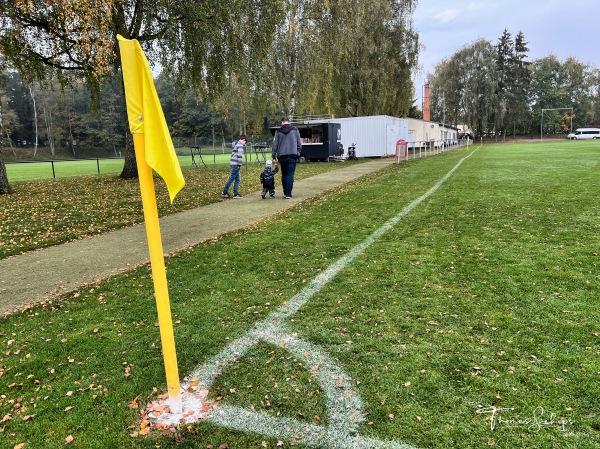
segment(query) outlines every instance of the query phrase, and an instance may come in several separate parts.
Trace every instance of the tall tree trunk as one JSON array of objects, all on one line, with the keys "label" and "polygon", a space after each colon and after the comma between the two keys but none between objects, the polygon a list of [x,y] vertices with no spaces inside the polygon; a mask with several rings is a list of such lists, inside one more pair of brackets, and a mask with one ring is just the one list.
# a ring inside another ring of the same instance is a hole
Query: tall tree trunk
[{"label": "tall tree trunk", "polygon": [[124,166],[119,178],[126,179],[132,179],[138,177],[138,172],[137,165],[135,157],[135,151],[133,142],[133,138],[130,132],[126,130],[126,141],[124,153]]},{"label": "tall tree trunk", "polygon": [[4,143],[2,137],[4,134],[4,126],[2,118],[2,112],[3,114],[1,98],[0,96],[0,194],[8,194],[13,193],[9,183],[6,170],[6,166],[4,160]]},{"label": "tall tree trunk", "polygon": [[[138,172],[133,141],[133,137],[129,130],[129,124],[127,112],[126,100],[123,104],[123,119],[126,123],[125,142],[125,148],[123,153],[124,159],[124,164],[123,169],[120,175],[120,178],[125,179],[133,179],[138,177]],[[124,81],[121,76],[121,86],[123,94],[123,98],[125,98],[125,90]]]},{"label": "tall tree trunk", "polygon": [[298,39],[297,35],[294,39],[294,51],[292,55],[292,78],[290,81],[290,104],[289,106],[290,110],[288,115],[291,116],[296,115],[297,86],[298,78],[298,62],[299,64],[298,57],[299,48]]},{"label": "tall tree trunk", "polygon": [[[12,141],[9,134],[8,135],[8,131],[5,131],[6,137],[12,152],[15,157],[16,157],[16,153],[13,144],[12,146]],[[1,135],[0,138],[1,140]]]},{"label": "tall tree trunk", "polygon": [[55,150],[53,130],[52,115],[51,111],[49,111],[44,105],[43,111],[44,121],[46,129],[47,138],[50,149],[51,154],[54,158],[55,154]]},{"label": "tall tree trunk", "polygon": [[289,109],[287,115],[292,118],[295,114],[296,108],[296,94],[295,89],[296,81],[297,80],[293,79],[290,84],[290,96]]},{"label": "tall tree trunk", "polygon": [[35,98],[33,91],[31,86],[29,86],[29,90],[31,98],[32,98],[34,115],[35,133],[34,152],[33,156],[35,157],[37,153],[38,143],[38,125],[37,110]]},{"label": "tall tree trunk", "polygon": [[0,144],[0,194],[12,194],[12,189],[9,183],[6,170],[6,166],[4,160],[3,145]]},{"label": "tall tree trunk", "polygon": [[75,150],[75,146],[74,141],[75,143],[75,138],[73,135],[71,122],[72,116],[70,113],[69,116],[68,120],[69,130],[68,145],[72,152],[74,157],[76,157]]}]

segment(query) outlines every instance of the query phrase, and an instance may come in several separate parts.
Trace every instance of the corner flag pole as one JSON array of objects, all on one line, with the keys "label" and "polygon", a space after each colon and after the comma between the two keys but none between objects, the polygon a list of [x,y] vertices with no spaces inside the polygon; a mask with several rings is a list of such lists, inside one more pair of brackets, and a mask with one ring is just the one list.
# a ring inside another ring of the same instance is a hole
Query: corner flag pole
[{"label": "corner flag pole", "polygon": [[118,36],[121,58],[128,119],[130,130],[133,136],[147,236],[158,316],[170,407],[171,413],[182,413],[182,402],[166,273],[152,169],[153,169],[165,180],[169,193],[171,202],[185,183],[157,94],[149,64],[138,42]]},{"label": "corner flag pole", "polygon": [[172,413],[182,413],[182,404],[175,344],[164,257],[152,170],[145,160],[145,139],[143,134],[134,134],[134,145],[140,185],[146,230],[156,302],[168,391],[170,408]]}]

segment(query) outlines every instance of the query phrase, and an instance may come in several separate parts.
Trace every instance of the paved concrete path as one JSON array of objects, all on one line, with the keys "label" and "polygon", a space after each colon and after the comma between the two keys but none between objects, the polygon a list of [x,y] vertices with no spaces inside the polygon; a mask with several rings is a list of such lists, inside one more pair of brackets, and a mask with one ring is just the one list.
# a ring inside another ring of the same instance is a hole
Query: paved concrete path
[{"label": "paved concrete path", "polygon": [[[144,223],[94,237],[82,239],[46,249],[35,251],[0,261],[0,314],[21,306],[38,302],[59,294],[73,290],[84,284],[92,282],[149,261]],[[384,158],[342,168],[295,182],[293,199],[285,200],[277,189],[278,198],[262,200],[259,192],[252,193],[241,199],[232,199],[160,218],[163,247],[165,255],[249,225],[290,207],[299,202],[378,170],[394,162],[394,158]]]}]

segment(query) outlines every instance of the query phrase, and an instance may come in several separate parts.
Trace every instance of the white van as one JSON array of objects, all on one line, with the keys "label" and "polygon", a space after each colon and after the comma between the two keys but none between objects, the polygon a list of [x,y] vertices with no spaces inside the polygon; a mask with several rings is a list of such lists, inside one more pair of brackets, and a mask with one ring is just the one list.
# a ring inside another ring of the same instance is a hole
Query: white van
[{"label": "white van", "polygon": [[567,138],[570,140],[585,139],[600,139],[600,128],[578,128],[572,133],[568,134]]}]

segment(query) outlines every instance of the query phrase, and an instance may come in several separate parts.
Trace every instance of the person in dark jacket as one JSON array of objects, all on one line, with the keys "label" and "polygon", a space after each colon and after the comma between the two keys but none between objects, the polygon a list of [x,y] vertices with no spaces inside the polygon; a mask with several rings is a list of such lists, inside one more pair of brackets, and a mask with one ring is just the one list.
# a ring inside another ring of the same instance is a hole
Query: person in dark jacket
[{"label": "person in dark jacket", "polygon": [[241,169],[243,162],[243,150],[247,140],[245,135],[241,135],[239,140],[235,143],[230,160],[230,175],[221,193],[222,198],[229,198],[231,197],[228,191],[233,182],[233,198],[237,199],[242,197],[238,191],[241,180]]},{"label": "person in dark jacket", "polygon": [[279,172],[277,160],[275,161],[274,170],[272,167],[272,161],[267,159],[265,169],[261,172],[260,176],[260,180],[262,184],[263,188],[261,194],[261,196],[264,200],[268,191],[270,198],[274,198],[275,194],[275,174]]},{"label": "person in dark jacket", "polygon": [[282,173],[282,181],[283,193],[286,199],[292,198],[293,183],[297,160],[301,154],[302,146],[300,135],[298,129],[290,124],[288,118],[284,117],[281,121],[281,127],[276,131],[272,148],[272,158],[278,160]]}]

